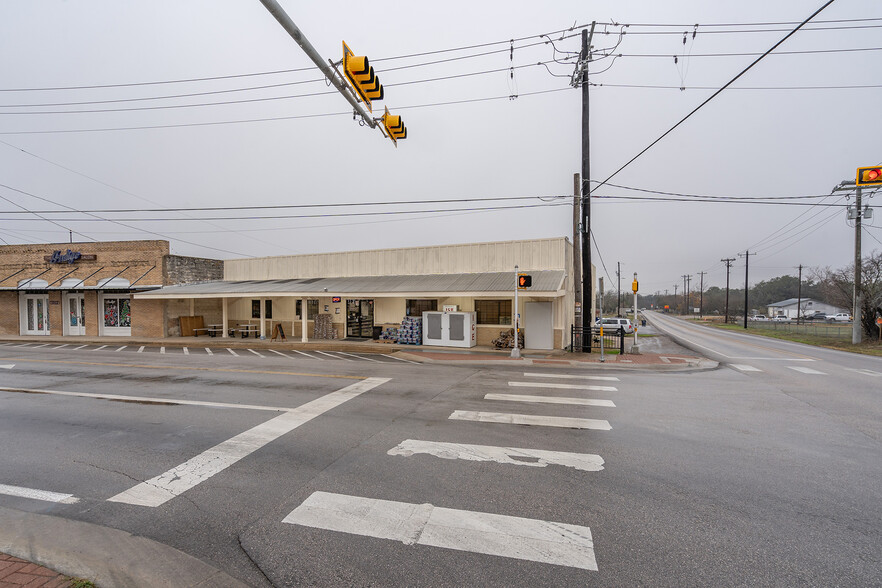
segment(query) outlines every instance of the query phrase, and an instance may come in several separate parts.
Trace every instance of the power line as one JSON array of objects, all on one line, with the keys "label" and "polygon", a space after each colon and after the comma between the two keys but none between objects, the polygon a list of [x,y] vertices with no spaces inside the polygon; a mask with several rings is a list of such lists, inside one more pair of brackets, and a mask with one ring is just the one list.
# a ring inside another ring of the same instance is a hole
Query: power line
[{"label": "power line", "polygon": [[[758,200],[785,200],[800,199],[829,198],[830,194],[790,196],[715,196],[673,192],[654,190],[634,187],[610,183],[606,183],[607,186],[633,191],[671,196],[694,198],[723,199]],[[597,180],[589,180],[593,183],[601,183]]]},{"label": "power line", "polygon": [[[186,123],[155,125],[144,125],[124,127],[112,127],[85,129],[62,129],[31,131],[0,131],[0,135],[22,135],[61,134],[91,132],[125,131],[196,127],[215,126],[233,124],[243,124],[328,117],[333,116],[352,116],[352,111],[320,113],[313,114],[255,118],[223,121],[213,121],[198,123]],[[403,110],[501,100],[511,101],[511,95],[506,95],[423,104],[398,107],[395,110]],[[568,85],[567,87],[518,94],[518,98],[572,90]]]},{"label": "power line", "polygon": [[797,26],[769,49],[745,68],[727,83],[700,104],[678,122],[633,157],[609,176],[599,185],[589,191],[589,194],[607,182],[627,167],[687,120],[699,110],[745,74],[770,53],[798,31],[815,16],[836,0],[828,0],[825,4]]},{"label": "power line", "polygon": [[691,198],[638,196],[622,195],[595,195],[591,197],[596,200],[628,200],[656,202],[680,202],[703,203],[769,205],[782,206],[801,206],[812,207],[816,206],[841,208],[848,205],[842,204],[830,204],[803,202],[784,202],[749,199],[725,199],[714,197],[705,197]]},{"label": "power line", "polygon": [[[783,51],[775,53],[776,56],[795,55],[827,54],[877,51],[882,50],[882,47],[863,47],[861,48],[827,49],[805,50]],[[745,52],[739,53],[716,53],[690,54],[685,57],[695,57],[700,58],[765,56],[767,53]],[[640,58],[659,58],[670,59],[674,57],[683,57],[683,55],[670,53],[632,54],[623,53],[621,54],[615,54],[619,57]]]},{"label": "power line", "polygon": [[[877,85],[847,85],[825,86],[784,86],[744,87],[737,87],[729,88],[730,91],[743,90],[836,90],[861,89],[882,88],[882,84]],[[713,86],[675,86],[653,85],[625,84],[618,84],[596,83],[591,82],[590,85],[596,87],[648,89],[692,90],[716,90],[717,88]]]}]

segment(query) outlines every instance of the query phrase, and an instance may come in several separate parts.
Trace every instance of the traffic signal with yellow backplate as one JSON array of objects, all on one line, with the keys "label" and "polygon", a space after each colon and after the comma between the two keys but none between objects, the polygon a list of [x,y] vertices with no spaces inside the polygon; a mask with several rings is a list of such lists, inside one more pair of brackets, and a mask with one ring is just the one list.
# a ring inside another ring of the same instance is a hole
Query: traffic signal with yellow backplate
[{"label": "traffic signal with yellow backplate", "polygon": [[388,108],[386,108],[381,120],[384,128],[389,138],[397,145],[398,140],[407,138],[407,130],[400,115],[391,115],[388,110]]},{"label": "traffic signal with yellow backplate", "polygon": [[347,44],[343,41],[343,65],[344,75],[357,95],[366,105],[369,111],[372,111],[371,104],[372,100],[383,100],[384,90],[366,56],[355,56]]},{"label": "traffic signal with yellow backplate", "polygon": [[882,166],[877,166],[873,167],[857,168],[856,183],[857,186],[872,185],[882,185]]}]

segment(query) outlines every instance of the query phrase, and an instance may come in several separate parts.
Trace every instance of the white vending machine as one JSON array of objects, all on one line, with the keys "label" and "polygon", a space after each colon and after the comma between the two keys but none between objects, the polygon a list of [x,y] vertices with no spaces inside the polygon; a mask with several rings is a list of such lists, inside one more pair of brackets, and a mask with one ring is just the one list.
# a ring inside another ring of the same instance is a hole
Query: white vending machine
[{"label": "white vending machine", "polygon": [[474,347],[476,343],[476,312],[437,312],[425,311],[423,315],[423,345],[430,345],[456,347]]}]

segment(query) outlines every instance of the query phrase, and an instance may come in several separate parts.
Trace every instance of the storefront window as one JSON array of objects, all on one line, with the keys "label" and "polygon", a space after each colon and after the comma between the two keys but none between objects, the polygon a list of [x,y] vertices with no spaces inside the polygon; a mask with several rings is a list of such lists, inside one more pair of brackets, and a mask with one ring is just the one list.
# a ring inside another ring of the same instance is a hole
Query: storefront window
[{"label": "storefront window", "polygon": [[475,300],[475,308],[477,315],[477,324],[500,325],[508,325],[512,324],[512,300]]},{"label": "storefront window", "polygon": [[418,299],[406,299],[406,316],[414,316],[421,317],[423,312],[430,312],[438,310],[438,300]]},{"label": "storefront window", "polygon": [[[252,318],[256,319],[260,319],[260,300],[252,300]],[[265,319],[272,319],[272,300],[265,300]]]},{"label": "storefront window", "polygon": [[104,327],[131,327],[131,319],[130,300],[126,298],[104,298]]},{"label": "storefront window", "polygon": [[[307,300],[307,308],[308,314],[307,319],[314,317],[319,314],[319,302],[316,298],[315,300]],[[302,301],[297,299],[296,305],[296,309],[295,313],[298,319],[302,318]]]}]

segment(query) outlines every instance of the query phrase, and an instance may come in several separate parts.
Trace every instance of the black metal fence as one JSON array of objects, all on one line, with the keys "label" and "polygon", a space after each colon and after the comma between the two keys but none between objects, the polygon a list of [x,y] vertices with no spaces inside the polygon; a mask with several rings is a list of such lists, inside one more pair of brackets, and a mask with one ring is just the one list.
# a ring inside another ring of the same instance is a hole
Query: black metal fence
[{"label": "black metal fence", "polygon": [[578,328],[572,325],[571,330],[571,344],[569,350],[572,351],[592,352],[601,348],[601,339],[605,351],[616,351],[621,354],[624,354],[625,339],[625,330],[621,327],[616,329],[604,328],[602,336],[600,327],[588,327]]}]

